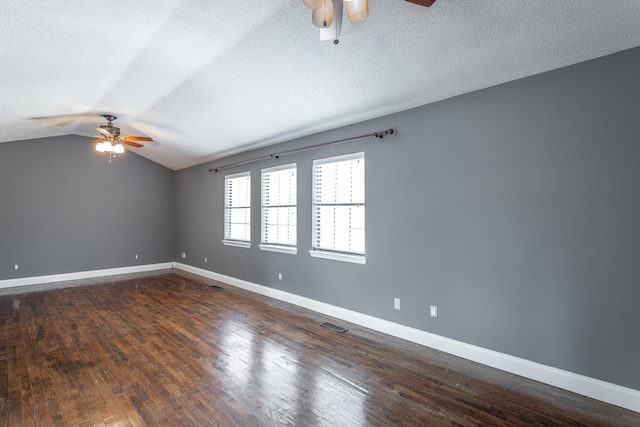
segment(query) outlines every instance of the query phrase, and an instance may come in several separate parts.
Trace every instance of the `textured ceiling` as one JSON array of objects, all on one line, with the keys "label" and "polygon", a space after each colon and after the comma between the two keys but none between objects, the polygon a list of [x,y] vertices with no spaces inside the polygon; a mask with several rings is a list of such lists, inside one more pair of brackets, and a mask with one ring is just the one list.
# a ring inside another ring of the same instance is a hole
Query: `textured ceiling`
[{"label": "textured ceiling", "polygon": [[[93,127],[105,123],[101,117],[84,113],[114,114],[123,134],[148,135],[155,141],[134,152],[175,170],[254,148],[264,146],[407,109],[630,48],[640,45],[640,0],[540,0],[536,1],[482,0],[438,0],[430,9],[399,0],[370,0],[370,16],[364,23],[354,24],[345,19],[339,44],[318,41],[318,30],[311,25],[311,12],[298,0],[241,1],[129,0],[3,0],[0,30],[0,142],[77,133],[95,133]],[[32,118],[77,114],[66,120]]]}]

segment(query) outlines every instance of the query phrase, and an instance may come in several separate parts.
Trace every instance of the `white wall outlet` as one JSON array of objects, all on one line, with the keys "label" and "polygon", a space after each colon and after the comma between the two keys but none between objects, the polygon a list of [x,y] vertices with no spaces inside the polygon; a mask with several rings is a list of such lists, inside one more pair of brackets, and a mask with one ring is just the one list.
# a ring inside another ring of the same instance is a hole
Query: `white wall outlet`
[{"label": "white wall outlet", "polygon": [[181,258],[184,259],[186,259],[186,253],[184,252],[181,253]]},{"label": "white wall outlet", "polygon": [[208,257],[205,256],[204,258],[204,262],[207,263],[208,261]]},{"label": "white wall outlet", "polygon": [[15,263],[17,264],[14,264],[14,270],[17,270],[15,271],[19,270],[19,264]]},{"label": "white wall outlet", "polygon": [[135,256],[135,259],[138,259],[139,257],[137,253]]},{"label": "white wall outlet", "polygon": [[438,310],[437,306],[431,305],[430,308],[430,316],[434,318],[437,318],[438,316]]},{"label": "white wall outlet", "polygon": [[400,310],[400,299],[398,298],[394,298],[394,309],[399,310]]},{"label": "white wall outlet", "polygon": [[280,271],[278,274],[278,280],[282,281],[283,275]]}]

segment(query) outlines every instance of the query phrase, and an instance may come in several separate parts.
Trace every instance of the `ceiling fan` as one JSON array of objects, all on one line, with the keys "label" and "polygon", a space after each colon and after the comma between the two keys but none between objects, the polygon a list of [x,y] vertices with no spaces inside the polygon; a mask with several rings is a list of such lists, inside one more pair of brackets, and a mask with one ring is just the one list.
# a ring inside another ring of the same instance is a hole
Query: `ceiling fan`
[{"label": "ceiling fan", "polygon": [[141,136],[125,136],[121,135],[120,128],[114,126],[112,122],[118,117],[106,114],[102,116],[107,120],[108,123],[94,128],[103,136],[90,142],[96,143],[95,147],[96,151],[109,153],[109,162],[111,162],[113,157],[117,154],[121,154],[125,152],[124,145],[128,145],[133,147],[140,148],[144,146],[138,142],[149,142],[154,141],[150,138]]},{"label": "ceiling fan", "polygon": [[[108,151],[109,145],[114,146],[122,146],[122,144],[132,146],[138,148],[143,147],[143,145],[135,141],[146,142],[154,141],[151,138],[142,136],[122,136],[120,129],[111,123],[118,118],[112,115],[102,115],[109,123],[94,128],[102,135],[102,138],[91,141],[97,143],[96,148],[97,151]],[[102,143],[102,147],[98,146]]]},{"label": "ceiling fan", "polygon": [[[138,148],[144,147],[140,142],[153,142],[152,138],[141,136],[125,136],[121,134],[120,128],[115,126],[112,122],[118,118],[108,114],[99,114],[107,120],[107,124],[95,127],[100,135],[75,132],[71,132],[71,134],[85,137],[96,138],[90,143],[96,143],[96,150],[102,152],[123,153],[124,149],[123,145],[127,145]],[[73,124],[80,120],[97,116],[95,113],[80,113],[78,114],[70,114],[55,116],[37,117],[31,118],[34,120],[43,121],[51,126],[68,126]]]}]

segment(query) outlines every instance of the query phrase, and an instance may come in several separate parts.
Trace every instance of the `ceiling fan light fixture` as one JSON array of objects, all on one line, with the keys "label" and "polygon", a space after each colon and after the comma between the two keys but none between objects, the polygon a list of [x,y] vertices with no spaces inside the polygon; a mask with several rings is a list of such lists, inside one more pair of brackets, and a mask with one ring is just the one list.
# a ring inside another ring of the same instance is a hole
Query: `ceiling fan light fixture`
[{"label": "ceiling fan light fixture", "polygon": [[314,9],[314,10],[320,8],[322,5],[323,7],[324,0],[303,0],[303,2],[307,8]]},{"label": "ceiling fan light fixture", "polygon": [[[345,8],[347,16],[352,23],[359,23],[365,21],[369,14],[369,7],[368,0],[321,0],[322,5],[312,10],[312,21],[315,26],[319,28],[320,38],[321,41],[332,40],[336,46],[339,42],[339,38],[341,30]],[[305,5],[309,7],[318,5],[315,1],[309,0],[303,0]]]},{"label": "ceiling fan light fixture", "polygon": [[100,142],[96,144],[95,149],[97,151],[103,153],[101,152],[105,152],[104,146],[102,142]]},{"label": "ceiling fan light fixture", "polygon": [[333,21],[334,15],[334,7],[333,0],[322,0],[322,5],[318,8],[313,10],[312,15],[312,21],[315,26],[319,28],[326,28],[330,27]]},{"label": "ceiling fan light fixture", "polygon": [[104,141],[102,144],[103,149],[107,152],[111,152],[113,150],[113,146],[110,141]]},{"label": "ceiling fan light fixture", "polygon": [[359,23],[364,21],[368,17],[369,11],[368,0],[346,0],[345,3],[346,10],[349,20],[353,23]]},{"label": "ceiling fan light fixture", "polygon": [[124,146],[122,144],[118,143],[114,146],[114,147],[113,151],[117,154],[121,154],[125,152]]}]

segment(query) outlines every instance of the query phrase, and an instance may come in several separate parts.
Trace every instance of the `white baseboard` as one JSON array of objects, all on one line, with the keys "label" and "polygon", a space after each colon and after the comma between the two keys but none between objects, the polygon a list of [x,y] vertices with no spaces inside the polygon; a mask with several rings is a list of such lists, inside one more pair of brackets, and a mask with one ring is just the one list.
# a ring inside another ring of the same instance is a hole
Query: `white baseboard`
[{"label": "white baseboard", "polygon": [[26,286],[59,282],[65,281],[85,279],[116,275],[151,271],[171,268],[175,266],[173,262],[166,262],[168,263],[153,264],[107,269],[69,273],[41,276],[12,279],[0,280],[0,289],[6,288]]},{"label": "white baseboard", "polygon": [[505,354],[451,339],[343,308],[261,285],[180,263],[175,263],[176,268],[237,287],[293,304],[333,317],[337,318],[387,334],[508,372],[566,390],[640,413],[640,391],[624,387]]}]

